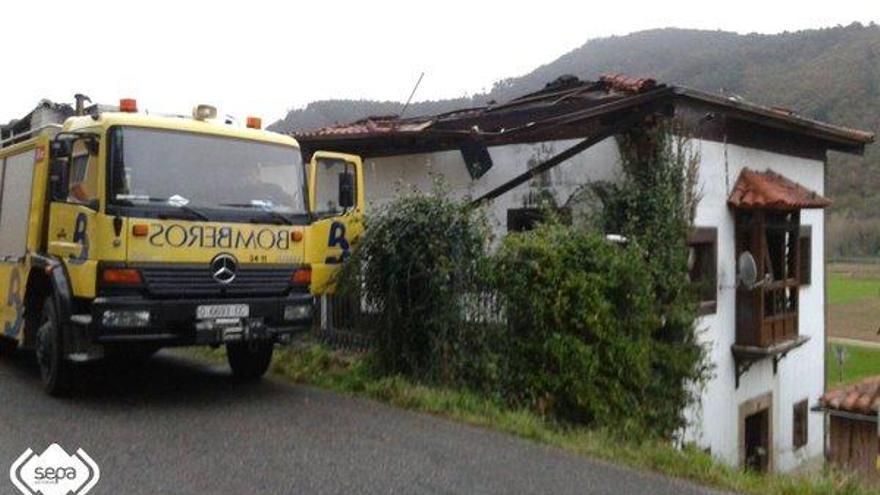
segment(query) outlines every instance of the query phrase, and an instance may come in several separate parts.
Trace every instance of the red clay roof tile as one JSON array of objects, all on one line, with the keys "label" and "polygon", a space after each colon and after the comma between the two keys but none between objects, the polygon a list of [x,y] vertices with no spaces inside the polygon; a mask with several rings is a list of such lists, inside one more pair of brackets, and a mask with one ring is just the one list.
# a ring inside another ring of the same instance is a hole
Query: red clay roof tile
[{"label": "red clay roof tile", "polygon": [[657,81],[651,78],[635,77],[625,75],[617,73],[607,73],[600,75],[600,81],[610,86],[613,90],[633,93],[637,93],[657,87]]},{"label": "red clay roof tile", "polygon": [[740,209],[768,209],[787,210],[807,208],[822,208],[832,205],[830,200],[773,171],[758,172],[746,168],[741,173],[728,199],[728,204],[732,207]]},{"label": "red clay roof tile", "polygon": [[823,408],[867,415],[875,415],[880,409],[880,376],[873,376],[850,385],[844,386],[828,391],[820,398],[819,403]]}]

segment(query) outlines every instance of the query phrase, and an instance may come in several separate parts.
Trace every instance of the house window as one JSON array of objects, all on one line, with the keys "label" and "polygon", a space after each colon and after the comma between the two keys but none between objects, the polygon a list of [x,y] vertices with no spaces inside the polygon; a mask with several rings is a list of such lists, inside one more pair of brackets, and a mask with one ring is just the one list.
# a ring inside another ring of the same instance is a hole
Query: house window
[{"label": "house window", "polygon": [[801,285],[811,285],[811,276],[812,254],[811,248],[812,240],[811,226],[807,225],[801,225],[798,241],[799,257],[799,268],[798,277]]},{"label": "house window", "polygon": [[798,449],[804,446],[808,443],[808,415],[809,411],[808,406],[808,400],[805,399],[793,405],[793,448]]},{"label": "house window", "polygon": [[[507,228],[508,232],[522,232],[532,230],[545,219],[546,214],[546,210],[542,208],[526,207],[522,208],[508,209],[507,214]],[[557,214],[562,223],[571,224],[571,212],[569,208],[564,207],[555,209]]]},{"label": "house window", "polygon": [[699,313],[702,315],[715,313],[717,302],[717,228],[697,227],[690,232],[688,240],[689,252],[688,259],[689,279],[693,283],[700,302]]}]

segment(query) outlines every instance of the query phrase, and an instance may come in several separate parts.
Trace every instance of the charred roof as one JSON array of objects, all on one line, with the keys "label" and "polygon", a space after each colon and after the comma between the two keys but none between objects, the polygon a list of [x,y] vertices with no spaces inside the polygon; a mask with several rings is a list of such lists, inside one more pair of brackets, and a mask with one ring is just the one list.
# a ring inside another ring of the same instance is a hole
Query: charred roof
[{"label": "charred roof", "polygon": [[478,139],[488,146],[535,142],[590,136],[597,128],[635,113],[673,116],[678,107],[698,108],[714,118],[719,116],[813,140],[823,148],[859,154],[875,139],[872,133],[825,123],[799,115],[792,111],[749,103],[738,98],[711,94],[687,88],[661,84],[651,78],[640,78],[608,73],[596,81],[583,81],[573,76],[563,76],[547,84],[543,89],[504,102],[421,117],[401,118],[393,115],[367,118],[354,122],[293,133],[306,151],[321,149],[355,152],[367,157],[395,155],[457,149],[464,140]]}]

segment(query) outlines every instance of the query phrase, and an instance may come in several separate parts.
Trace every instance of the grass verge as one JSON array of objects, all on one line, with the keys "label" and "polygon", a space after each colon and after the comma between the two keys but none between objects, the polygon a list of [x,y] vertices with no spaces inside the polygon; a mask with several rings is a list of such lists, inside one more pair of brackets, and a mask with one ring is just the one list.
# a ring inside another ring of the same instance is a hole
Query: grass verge
[{"label": "grass verge", "polygon": [[[878,374],[880,370],[880,348],[865,346],[841,344],[830,342],[827,347],[826,354],[826,369],[827,381],[829,388],[854,382],[865,377]],[[844,353],[843,367],[839,364],[837,356],[837,347],[842,348]]]},{"label": "grass verge", "polygon": [[851,272],[831,272],[828,283],[828,292],[829,304],[834,305],[849,304],[874,299],[880,298],[880,274],[875,272],[861,271],[857,271]]},{"label": "grass verge", "polygon": [[[637,442],[622,440],[613,433],[563,425],[526,410],[511,409],[498,401],[480,394],[419,384],[400,376],[380,377],[371,372],[368,354],[355,354],[343,351],[335,351],[309,340],[304,340],[277,352],[271,370],[273,376],[294,383],[311,385],[350,395],[370,398],[411,410],[438,415],[469,424],[501,431],[564,449],[584,456],[602,459],[634,468],[653,471],[720,489],[756,494],[845,494],[849,495],[880,494],[880,490],[862,484],[851,475],[829,469],[797,475],[770,474],[762,475],[731,468],[716,461],[708,454],[691,447],[678,449],[665,442]],[[215,362],[226,362],[222,349],[217,351],[199,350],[186,351],[188,355]]]}]

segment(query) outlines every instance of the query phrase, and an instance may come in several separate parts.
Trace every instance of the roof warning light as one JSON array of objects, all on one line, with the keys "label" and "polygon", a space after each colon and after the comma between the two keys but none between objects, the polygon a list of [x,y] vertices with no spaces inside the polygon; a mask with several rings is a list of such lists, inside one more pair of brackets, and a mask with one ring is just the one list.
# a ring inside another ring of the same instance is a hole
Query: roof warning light
[{"label": "roof warning light", "polygon": [[137,100],[130,98],[124,98],[119,101],[119,108],[121,112],[130,113],[137,113]]}]

